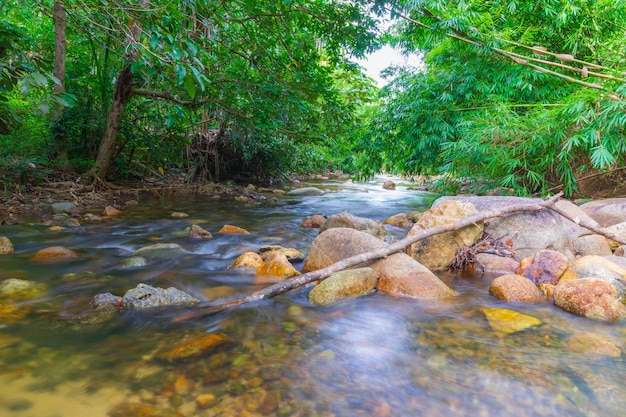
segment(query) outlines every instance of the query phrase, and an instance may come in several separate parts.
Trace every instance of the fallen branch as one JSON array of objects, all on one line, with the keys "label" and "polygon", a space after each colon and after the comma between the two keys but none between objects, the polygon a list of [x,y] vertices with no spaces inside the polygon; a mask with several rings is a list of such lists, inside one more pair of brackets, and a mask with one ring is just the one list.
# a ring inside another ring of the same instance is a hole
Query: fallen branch
[{"label": "fallen branch", "polygon": [[201,309],[177,316],[173,320],[177,322],[200,317],[222,311],[226,309],[269,298],[279,295],[312,282],[322,280],[335,273],[366,262],[382,258],[401,251],[408,246],[428,237],[439,234],[460,229],[487,219],[501,216],[511,213],[527,211],[537,211],[547,208],[554,209],[556,201],[564,194],[562,192],[544,201],[515,206],[511,205],[503,208],[486,211],[445,225],[435,226],[421,231],[411,236],[390,245],[344,259],[327,267],[276,283],[246,296],[216,305],[202,307]]}]

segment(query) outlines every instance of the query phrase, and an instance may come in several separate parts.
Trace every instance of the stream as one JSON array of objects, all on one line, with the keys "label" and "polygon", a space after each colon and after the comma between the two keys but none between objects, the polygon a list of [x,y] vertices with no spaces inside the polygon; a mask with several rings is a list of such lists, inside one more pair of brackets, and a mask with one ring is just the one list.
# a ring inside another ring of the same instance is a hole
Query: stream
[{"label": "stream", "polygon": [[[0,415],[4,417],[299,416],[317,417],[398,416],[536,417],[543,416],[624,416],[626,412],[626,323],[601,323],[578,317],[550,305],[507,304],[487,294],[492,275],[461,276],[446,272],[438,275],[459,294],[452,300],[427,302],[396,298],[376,293],[328,307],[311,306],[307,301],[308,287],[272,299],[188,321],[174,323],[173,318],[194,308],[174,307],[145,311],[121,311],[105,323],[76,326],[65,320],[84,312],[95,294],[108,292],[120,296],[140,282],[164,288],[173,286],[207,302],[262,289],[250,273],[227,268],[241,254],[270,244],[297,249],[305,254],[319,230],[300,227],[303,220],[314,214],[332,215],[343,211],[381,221],[396,213],[427,210],[437,195],[412,189],[396,178],[397,190],[382,190],[382,177],[365,183],[336,180],[315,180],[297,186],[316,186],[326,192],[318,196],[267,195],[251,204],[207,195],[164,196],[158,199],[140,199],[138,206],[124,208],[121,217],[54,232],[39,222],[0,227],[0,235],[11,239],[16,253],[0,257],[0,279],[17,278],[41,283],[47,289],[39,297],[11,304],[0,304]],[[232,343],[189,361],[161,361],[153,353],[190,335],[214,334],[226,336]],[[494,332],[480,309],[506,308],[538,318],[543,324],[511,335]],[[567,348],[567,339],[577,332],[588,332],[614,342],[622,350],[619,357],[576,353]],[[139,248],[156,243],[176,243],[184,248],[149,259],[147,267],[123,268],[120,263]],[[58,245],[73,249],[81,255],[78,259],[52,263],[38,263],[30,260],[39,249]],[[213,239],[191,240],[183,230],[194,222],[213,234]],[[217,234],[224,223],[250,230],[250,235]],[[407,230],[388,226],[388,239],[406,237]],[[188,218],[172,218],[171,212],[187,212]]]}]

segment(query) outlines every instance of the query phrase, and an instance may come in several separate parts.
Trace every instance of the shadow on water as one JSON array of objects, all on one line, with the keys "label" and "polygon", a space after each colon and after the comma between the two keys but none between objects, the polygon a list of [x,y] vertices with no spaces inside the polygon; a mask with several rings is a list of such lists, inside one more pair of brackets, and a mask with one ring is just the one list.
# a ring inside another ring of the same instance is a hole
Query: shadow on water
[{"label": "shadow on water", "polygon": [[[309,287],[266,301],[181,323],[172,322],[173,317],[193,309],[186,307],[138,311],[118,311],[99,324],[81,325],[71,319],[85,312],[93,294],[107,292],[119,295],[141,282],[162,287],[175,286],[207,302],[261,289],[251,274],[226,268],[242,253],[271,243],[306,251],[318,231],[299,227],[301,221],[313,214],[331,215],[348,209],[354,215],[380,220],[397,213],[428,209],[435,195],[411,190],[402,184],[394,191],[382,190],[379,182],[359,184],[324,181],[313,184],[328,191],[322,196],[299,197],[281,196],[246,205],[227,198],[219,200],[203,197],[147,202],[126,210],[123,217],[102,223],[85,224],[73,231],[50,232],[40,225],[22,225],[1,230],[16,247],[16,255],[0,258],[0,279],[17,278],[35,281],[48,287],[40,297],[15,304],[0,303],[0,415],[9,417],[142,416],[314,416],[326,417],[385,416],[621,416],[626,408],[625,358],[576,354],[567,348],[568,338],[576,332],[592,333],[612,341],[623,350],[626,339],[625,323],[603,324],[575,317],[550,306],[506,305],[487,294],[491,277],[440,275],[459,294],[454,300],[428,303],[373,294],[330,307],[312,307],[306,300]],[[511,335],[494,332],[485,317],[483,308],[506,308],[537,317],[543,324]],[[208,350],[206,354],[175,360],[162,354],[190,338],[216,334],[228,341]],[[126,269],[120,264],[140,247],[155,243],[177,243],[181,248],[148,258],[148,266]],[[36,251],[50,245],[68,246],[81,254],[80,260],[40,265],[29,260]],[[186,238],[185,228],[194,222],[213,233],[212,239],[202,241]],[[251,235],[221,235],[216,232],[226,223],[249,229]],[[188,212],[189,218],[171,218],[172,211]],[[393,229],[391,234],[400,237],[407,231]]]}]

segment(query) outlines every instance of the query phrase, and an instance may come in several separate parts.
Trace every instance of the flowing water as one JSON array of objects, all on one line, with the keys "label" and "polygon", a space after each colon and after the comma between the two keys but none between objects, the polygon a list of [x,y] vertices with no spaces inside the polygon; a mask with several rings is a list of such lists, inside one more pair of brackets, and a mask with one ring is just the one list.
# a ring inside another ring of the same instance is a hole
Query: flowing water
[{"label": "flowing water", "polygon": [[[327,307],[313,307],[306,302],[307,288],[251,305],[188,321],[175,322],[171,319],[193,308],[183,307],[143,311],[121,311],[103,324],[79,325],[66,319],[84,313],[93,294],[108,292],[119,295],[141,283],[162,287],[174,286],[208,302],[262,288],[250,274],[226,268],[241,254],[271,243],[306,251],[318,231],[299,227],[302,220],[316,213],[328,215],[347,210],[355,215],[380,220],[396,213],[427,209],[436,196],[400,185],[396,191],[382,190],[380,181],[363,184],[322,181],[313,184],[328,191],[323,196],[276,196],[247,205],[228,197],[188,196],[164,198],[157,201],[141,200],[139,206],[126,208],[123,217],[63,231],[51,231],[39,223],[0,228],[0,234],[12,240],[16,254],[0,257],[0,279],[17,278],[39,282],[48,289],[37,298],[11,303],[0,301],[0,415],[5,417],[194,416],[519,416],[623,416],[626,411],[625,362],[626,324],[603,324],[576,317],[552,306],[507,305],[487,294],[491,277],[442,274],[441,278],[458,292],[456,299],[439,302],[420,302],[377,294]],[[154,352],[196,334],[220,334],[233,343],[189,361],[160,361]],[[541,319],[542,325],[511,334],[493,331],[485,317],[483,308],[507,308]],[[621,357],[574,353],[567,342],[574,333],[591,333],[620,347]],[[120,266],[137,248],[154,243],[176,243],[184,247],[150,259],[147,266],[131,269]],[[80,252],[80,259],[44,264],[30,261],[36,250],[58,244]],[[185,237],[184,228],[195,222],[213,233],[213,239],[196,240]],[[224,235],[216,233],[226,223],[249,229],[251,235]],[[389,227],[390,236],[403,237],[407,231]],[[173,211],[189,213],[189,218],[171,218]]]}]

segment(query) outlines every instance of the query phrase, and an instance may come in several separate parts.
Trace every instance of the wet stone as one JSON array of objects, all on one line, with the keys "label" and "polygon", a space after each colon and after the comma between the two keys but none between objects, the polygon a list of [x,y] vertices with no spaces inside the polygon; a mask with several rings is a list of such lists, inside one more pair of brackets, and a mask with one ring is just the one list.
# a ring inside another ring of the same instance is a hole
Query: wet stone
[{"label": "wet stone", "polygon": [[219,348],[227,347],[233,343],[231,339],[223,335],[215,333],[196,335],[186,337],[175,345],[164,350],[156,355],[156,358],[170,362],[176,362],[204,356]]},{"label": "wet stone", "polygon": [[126,292],[122,298],[122,303],[125,308],[136,309],[141,309],[172,305],[186,305],[198,303],[200,300],[184,292],[173,287],[165,289],[151,286],[146,284],[140,283],[134,288]]}]

